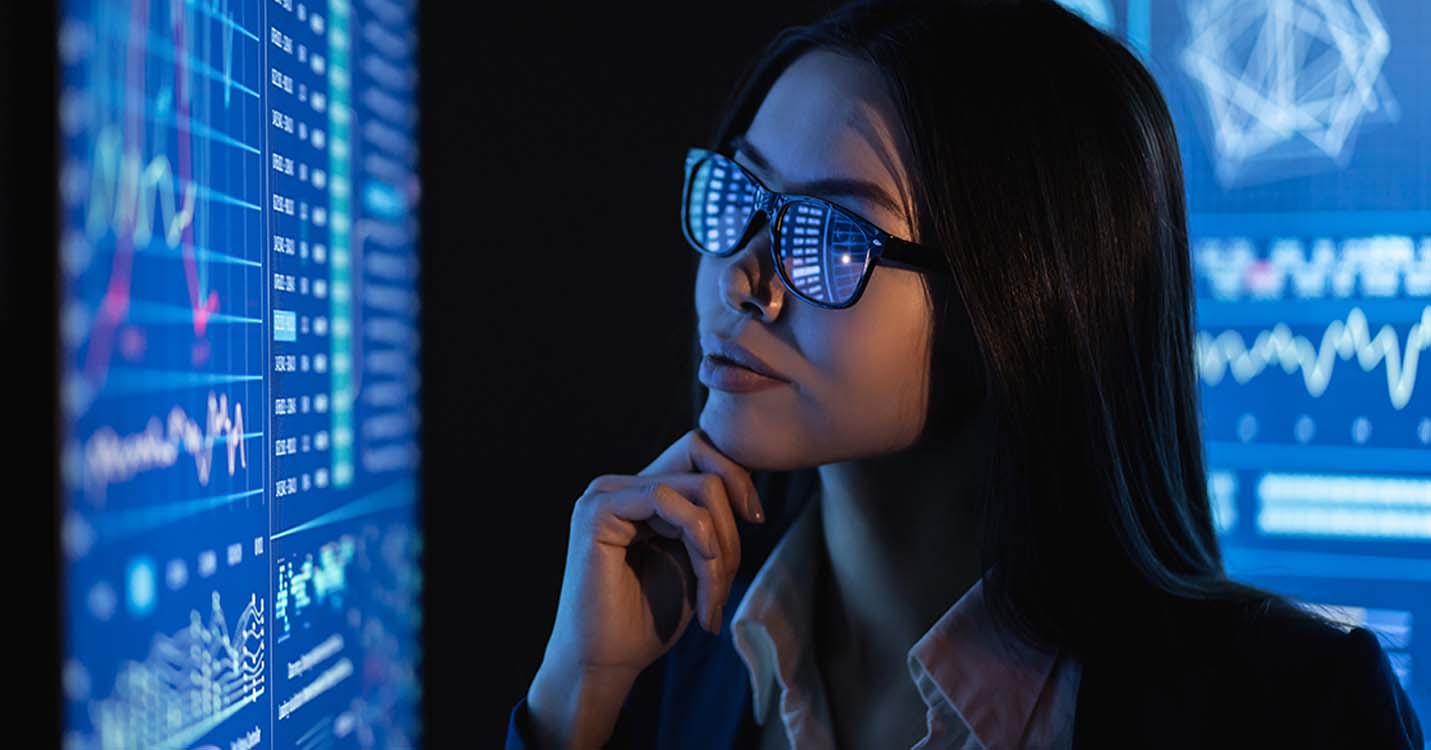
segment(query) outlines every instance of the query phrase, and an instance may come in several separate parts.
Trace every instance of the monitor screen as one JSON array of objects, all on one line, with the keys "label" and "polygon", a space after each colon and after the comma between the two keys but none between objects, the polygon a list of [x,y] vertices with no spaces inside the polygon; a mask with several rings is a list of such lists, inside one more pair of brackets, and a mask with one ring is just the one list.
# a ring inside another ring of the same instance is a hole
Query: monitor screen
[{"label": "monitor screen", "polygon": [[136,748],[406,748],[418,744],[420,539],[418,520],[416,58],[413,0],[64,0],[59,4],[59,273],[63,745],[69,750]]},{"label": "monitor screen", "polygon": [[1143,59],[1160,83],[1177,126],[1187,189],[1190,241],[1197,296],[1196,343],[1210,492],[1227,568],[1234,577],[1277,590],[1377,632],[1393,669],[1423,717],[1431,717],[1431,75],[1431,5],[1417,0],[1070,0],[1064,4],[1120,38]]}]

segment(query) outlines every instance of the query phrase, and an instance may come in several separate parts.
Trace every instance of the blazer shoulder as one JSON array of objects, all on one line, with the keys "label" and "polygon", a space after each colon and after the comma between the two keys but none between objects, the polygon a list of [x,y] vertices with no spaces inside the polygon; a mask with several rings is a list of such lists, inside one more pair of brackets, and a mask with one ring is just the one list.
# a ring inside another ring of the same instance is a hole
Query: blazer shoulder
[{"label": "blazer shoulder", "polygon": [[1222,652],[1221,673],[1216,681],[1229,696],[1252,708],[1255,718],[1302,727],[1308,742],[1317,747],[1424,748],[1423,728],[1376,635],[1370,629],[1320,616],[1287,601],[1273,600],[1229,606],[1224,610],[1223,637],[1214,639],[1210,645]]},{"label": "blazer shoulder", "polygon": [[1343,710],[1339,713],[1340,723],[1333,729],[1333,736],[1344,737],[1348,746],[1422,749],[1425,744],[1424,731],[1407,694],[1401,685],[1376,635],[1365,627],[1354,627],[1342,636],[1337,657],[1333,662],[1336,702]]}]

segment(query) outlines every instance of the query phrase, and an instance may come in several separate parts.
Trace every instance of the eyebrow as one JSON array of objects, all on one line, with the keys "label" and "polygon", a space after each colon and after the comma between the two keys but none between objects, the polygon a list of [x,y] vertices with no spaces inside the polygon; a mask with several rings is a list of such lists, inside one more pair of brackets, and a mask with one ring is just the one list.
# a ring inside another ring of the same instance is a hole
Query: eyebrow
[{"label": "eyebrow", "polygon": [[[787,185],[786,192],[825,196],[833,196],[842,195],[866,199],[886,209],[895,215],[905,219],[905,213],[899,203],[877,185],[868,181],[846,178],[827,178],[809,182]],[[744,152],[757,167],[766,174],[776,174],[770,163],[769,159],[743,136],[736,136],[732,141],[732,153],[739,151]]]}]

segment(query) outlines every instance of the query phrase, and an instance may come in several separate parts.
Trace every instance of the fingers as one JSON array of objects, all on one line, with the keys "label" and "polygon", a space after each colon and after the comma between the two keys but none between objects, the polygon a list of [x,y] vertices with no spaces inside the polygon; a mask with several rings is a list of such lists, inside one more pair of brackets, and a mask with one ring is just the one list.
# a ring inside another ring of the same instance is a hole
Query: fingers
[{"label": "fingers", "polygon": [[650,478],[667,484],[693,503],[705,508],[710,512],[720,546],[722,559],[733,573],[739,566],[741,548],[739,536],[732,510],[732,502],[720,477],[714,474],[667,474]]},{"label": "fingers", "polygon": [[648,481],[599,495],[598,505],[607,512],[630,521],[647,521],[652,528],[665,535],[681,539],[687,549],[697,580],[697,616],[708,631],[716,634],[719,624],[720,594],[727,586],[722,560],[722,544],[710,511],[692,502],[664,481]]},{"label": "fingers", "polygon": [[721,547],[721,566],[723,575],[719,578],[720,588],[716,593],[717,617],[727,600],[733,579],[739,569],[741,557],[741,543],[725,485],[718,474],[675,474],[652,477],[668,484],[692,502],[704,507],[710,512]]},{"label": "fingers", "polygon": [[671,445],[637,476],[649,476],[693,472],[712,473],[721,477],[726,486],[727,494],[733,501],[732,508],[748,522],[763,523],[765,519],[763,507],[749,472],[714,446],[704,432],[698,428],[689,431]]}]

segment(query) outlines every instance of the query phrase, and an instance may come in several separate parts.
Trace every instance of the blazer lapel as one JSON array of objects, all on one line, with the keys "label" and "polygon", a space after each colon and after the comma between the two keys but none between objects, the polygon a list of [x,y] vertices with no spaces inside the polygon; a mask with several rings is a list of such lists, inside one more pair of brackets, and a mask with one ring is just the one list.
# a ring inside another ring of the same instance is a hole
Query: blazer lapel
[{"label": "blazer lapel", "polygon": [[[727,606],[719,636],[712,636],[693,622],[669,655],[664,684],[665,692],[658,736],[658,747],[663,750],[747,747],[759,728],[754,722],[749,675],[731,640],[729,622],[736,607]],[[751,580],[738,577],[733,583],[729,601],[739,601]]]}]

